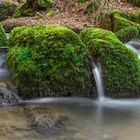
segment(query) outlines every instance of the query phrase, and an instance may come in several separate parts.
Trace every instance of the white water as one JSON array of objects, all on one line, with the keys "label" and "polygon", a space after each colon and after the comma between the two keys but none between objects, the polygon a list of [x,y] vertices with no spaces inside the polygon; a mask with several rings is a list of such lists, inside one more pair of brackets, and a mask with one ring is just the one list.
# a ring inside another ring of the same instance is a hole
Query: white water
[{"label": "white water", "polygon": [[[95,80],[97,88],[98,95],[98,99],[97,103],[99,100],[99,103],[103,102],[102,103],[112,104],[116,103],[114,104],[123,104],[123,102],[127,103],[126,104],[130,103],[130,100],[125,101],[120,100],[119,102],[119,100],[115,100],[110,98],[106,98],[104,92],[104,88],[103,84],[102,75],[101,65],[100,63],[94,64],[96,63],[92,63],[92,70]],[[125,46],[133,51],[138,55],[138,56],[140,60],[140,40],[133,40],[125,44]]]},{"label": "white water", "polygon": [[138,56],[140,60],[140,40],[133,40],[125,44],[126,47],[130,49],[138,55]]},{"label": "white water", "polygon": [[92,70],[95,80],[97,88],[98,96],[99,101],[104,101],[105,98],[104,93],[103,82],[102,78],[101,65],[100,63],[96,64],[92,63]]},{"label": "white water", "polygon": [[16,91],[14,86],[12,85],[9,71],[8,71],[6,63],[6,51],[5,53],[6,48],[5,47],[1,47],[0,50],[0,104],[4,105],[17,103],[19,101],[19,97],[16,95]]}]

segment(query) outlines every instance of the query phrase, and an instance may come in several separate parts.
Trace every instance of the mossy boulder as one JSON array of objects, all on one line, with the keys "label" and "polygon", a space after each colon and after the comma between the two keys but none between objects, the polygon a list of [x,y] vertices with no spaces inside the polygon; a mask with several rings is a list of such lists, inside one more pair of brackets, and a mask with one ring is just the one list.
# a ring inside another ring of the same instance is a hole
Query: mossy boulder
[{"label": "mossy boulder", "polygon": [[[106,27],[113,26],[109,28],[113,29],[111,30],[115,32],[116,32],[126,27],[131,26],[137,26],[135,27],[139,26],[140,20],[140,12],[123,12],[119,10],[115,10],[117,9],[113,10],[112,10],[108,12],[107,11],[105,18],[103,20],[102,26],[104,27],[104,21],[105,22],[105,26],[105,27],[108,26]],[[105,21],[107,20],[109,22],[106,22]],[[108,25],[106,25],[106,24],[110,24]]]},{"label": "mossy boulder", "polygon": [[118,38],[123,42],[127,42],[134,38],[137,38],[139,35],[139,30],[134,26],[129,26],[125,28],[120,30],[121,31],[119,31],[115,33]]},{"label": "mossy boulder", "polygon": [[90,68],[88,64],[88,51],[85,46],[81,41],[78,35],[71,30],[67,28],[55,25],[47,26],[43,26],[25,27],[18,27],[13,30],[10,35],[8,45],[10,48],[8,52],[8,65],[13,75],[13,78],[21,95],[25,97],[48,96],[60,96],[73,95],[84,96],[88,95],[91,91],[92,86],[91,79],[92,74]]},{"label": "mossy boulder", "polygon": [[39,12],[36,12],[34,18],[39,20],[40,19],[44,18],[44,15]]},{"label": "mossy boulder", "polygon": [[140,0],[126,0],[127,2],[139,7],[140,7]]},{"label": "mossy boulder", "polygon": [[[127,39],[131,39],[130,40],[136,37],[137,39],[140,35],[140,12],[124,12],[117,10],[110,10],[112,11],[108,12],[102,22],[102,27],[106,29],[108,29],[116,33],[121,40],[122,37],[122,41],[130,41]],[[131,33],[132,30],[132,35]]]},{"label": "mossy boulder", "polygon": [[14,18],[18,17],[27,16],[31,16],[36,15],[34,14],[40,10],[44,10],[45,8],[45,10],[49,8],[49,6],[50,8],[52,4],[52,0],[26,0],[26,1],[21,7],[17,9],[15,13],[13,15]]},{"label": "mossy boulder", "polygon": [[103,81],[104,79],[105,90],[107,95],[115,96],[127,96],[139,93],[140,79],[140,61],[137,55],[129,49],[125,47],[121,41],[115,36],[115,34],[109,31],[103,29],[93,28],[87,28],[82,31],[80,35],[83,42],[91,53],[94,62],[98,61],[101,63],[102,67]]},{"label": "mossy boulder", "polygon": [[127,18],[126,19],[136,23],[139,23],[140,25],[140,12],[120,12],[120,14],[123,18]]},{"label": "mossy boulder", "polygon": [[17,7],[16,5],[6,2],[2,2],[1,4],[0,2],[0,21],[1,21],[7,18],[12,15],[13,15],[13,14]]},{"label": "mossy boulder", "polygon": [[7,43],[6,34],[4,30],[2,25],[0,23],[0,47],[5,46]]},{"label": "mossy boulder", "polygon": [[116,32],[120,30],[125,28],[126,27],[130,26],[134,26],[138,28],[139,31],[140,27],[140,24],[137,23],[127,19],[118,14],[114,14],[114,32]]}]

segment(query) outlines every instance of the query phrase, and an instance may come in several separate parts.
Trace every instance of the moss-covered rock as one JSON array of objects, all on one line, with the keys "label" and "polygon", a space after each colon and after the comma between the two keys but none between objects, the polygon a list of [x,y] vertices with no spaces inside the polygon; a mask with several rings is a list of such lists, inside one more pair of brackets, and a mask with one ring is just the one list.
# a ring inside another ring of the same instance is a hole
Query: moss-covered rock
[{"label": "moss-covered rock", "polygon": [[131,26],[137,26],[135,27],[139,26],[140,20],[140,12],[124,12],[114,9],[116,10],[112,10],[107,13],[106,14],[104,19],[103,17],[102,26],[103,28],[110,29],[115,32],[116,32],[126,27]]},{"label": "moss-covered rock", "polygon": [[13,74],[13,78],[17,86],[19,91],[22,95],[26,97],[45,96],[78,95],[84,96],[88,95],[91,91],[92,86],[91,81],[92,72],[87,64],[88,60],[87,58],[88,54],[88,51],[76,33],[75,33],[69,29],[59,26],[53,25],[51,26],[45,26],[23,27],[18,27],[13,30],[10,35],[9,40],[9,46],[10,48],[8,52],[8,64],[10,69]]},{"label": "moss-covered rock", "polygon": [[109,31],[101,29],[93,28],[87,28],[82,31],[80,35],[82,40],[86,45],[89,51],[90,51],[94,61],[98,61],[102,64],[102,68],[104,83],[107,96],[108,95],[112,94],[122,96],[125,94],[128,95],[128,93],[135,94],[139,92],[140,78],[140,60],[139,60],[137,55],[129,49],[124,46],[122,42],[121,43],[115,35],[115,34]]},{"label": "moss-covered rock", "polygon": [[136,6],[140,7],[140,0],[125,0],[128,2]]},{"label": "moss-covered rock", "polygon": [[[106,29],[108,29],[116,33],[117,35],[120,39],[120,40],[125,41],[130,41],[127,39],[131,39],[130,40],[136,37],[136,38],[140,36],[140,12],[124,12],[117,10],[110,10],[112,11],[108,12],[102,22],[102,27]],[[132,31],[132,35],[131,33]]]},{"label": "moss-covered rock", "polygon": [[134,26],[129,26],[125,28],[120,30],[121,31],[119,31],[115,33],[118,38],[123,42],[127,42],[134,38],[137,38],[139,35],[139,30]]},{"label": "moss-covered rock", "polygon": [[56,16],[54,15],[56,14],[55,11],[49,11],[48,14],[47,12],[45,16],[49,18],[50,17]]},{"label": "moss-covered rock", "polygon": [[44,18],[44,15],[39,12],[36,12],[34,17],[36,18],[34,19],[40,19]]},{"label": "moss-covered rock", "polygon": [[1,21],[7,18],[13,14],[16,9],[17,6],[13,4],[7,2],[4,2],[0,3],[0,21]]},{"label": "moss-covered rock", "polygon": [[126,27],[130,26],[134,26],[138,28],[139,31],[140,24],[134,22],[125,18],[118,14],[114,14],[114,32],[116,32],[120,30],[125,28]]},{"label": "moss-covered rock", "polygon": [[127,18],[126,19],[136,23],[139,23],[140,25],[140,12],[120,12],[120,14],[123,18]]},{"label": "moss-covered rock", "polygon": [[4,30],[2,25],[0,23],[0,47],[5,46],[7,43],[6,34]]},{"label": "moss-covered rock", "polygon": [[16,11],[13,15],[14,18],[24,16],[31,16],[35,15],[35,13],[39,10],[44,9],[48,9],[52,4],[52,0],[26,0],[26,2],[18,9]]}]

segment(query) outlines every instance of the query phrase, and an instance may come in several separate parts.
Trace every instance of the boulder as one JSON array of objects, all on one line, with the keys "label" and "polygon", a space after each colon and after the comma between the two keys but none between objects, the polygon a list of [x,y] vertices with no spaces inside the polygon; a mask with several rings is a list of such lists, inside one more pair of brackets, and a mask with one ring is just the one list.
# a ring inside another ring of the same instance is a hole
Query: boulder
[{"label": "boulder", "polygon": [[125,46],[115,35],[115,34],[109,31],[103,29],[95,28],[87,28],[82,31],[80,35],[83,42],[91,53],[92,59],[93,57],[94,62],[98,61],[101,63],[102,69],[103,78],[105,90],[106,95],[117,96],[126,96],[135,95],[139,94],[140,80],[140,61],[138,57],[134,52],[127,48]]},{"label": "boulder", "polygon": [[1,4],[0,2],[0,21],[4,20],[11,16],[12,16],[15,11],[17,7],[16,5],[6,2],[2,2]]},{"label": "boulder", "polygon": [[2,25],[0,23],[0,47],[5,46],[7,43],[6,34],[4,29]]},{"label": "boulder", "polygon": [[18,27],[13,30],[10,35],[8,45],[10,48],[8,54],[8,64],[11,71],[13,75],[14,80],[20,93],[25,97],[52,96],[66,96],[70,95],[81,96],[89,96],[92,90],[92,85],[91,81],[92,73],[90,68],[88,54],[89,53],[85,46],[80,39],[78,35],[71,30],[67,28],[61,26],[53,25],[45,26],[41,26],[27,27]]}]

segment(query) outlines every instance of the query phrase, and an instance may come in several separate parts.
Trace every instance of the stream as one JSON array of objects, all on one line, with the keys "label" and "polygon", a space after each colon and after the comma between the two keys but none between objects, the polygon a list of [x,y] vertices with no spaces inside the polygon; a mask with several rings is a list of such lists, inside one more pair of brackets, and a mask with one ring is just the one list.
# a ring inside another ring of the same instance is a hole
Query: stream
[{"label": "stream", "polygon": [[[121,99],[115,100],[104,97],[104,101],[85,98],[43,98],[23,101],[18,98],[15,88],[12,84],[9,72],[6,65],[6,52],[0,52],[0,104],[0,140],[48,140],[140,140],[140,99]],[[103,95],[102,91],[101,98]],[[132,45],[132,43],[128,45]]]}]

